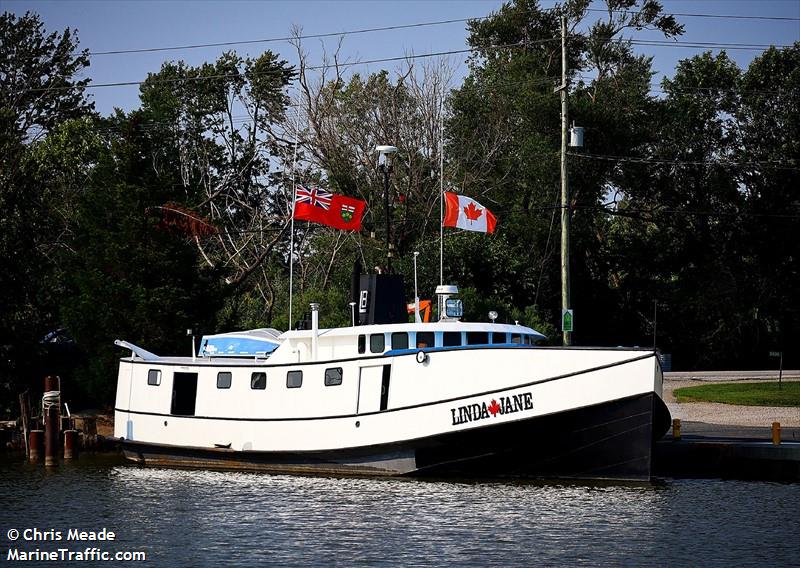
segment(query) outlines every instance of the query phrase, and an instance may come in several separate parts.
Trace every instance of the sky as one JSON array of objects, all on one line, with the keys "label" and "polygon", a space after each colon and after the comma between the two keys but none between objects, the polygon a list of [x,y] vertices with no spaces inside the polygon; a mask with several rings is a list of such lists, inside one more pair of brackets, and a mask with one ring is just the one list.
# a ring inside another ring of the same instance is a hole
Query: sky
[{"label": "sky", "polygon": [[[225,42],[236,42],[287,37],[294,25],[301,26],[304,34],[320,34],[487,16],[504,4],[499,0],[141,0],[0,0],[0,9],[21,15],[30,10],[40,15],[48,32],[77,28],[81,47],[97,52],[181,46]],[[728,44],[787,45],[800,40],[800,0],[661,0],[667,13],[755,16],[794,19],[770,20],[676,16],[686,28],[680,42],[718,42]],[[213,61],[224,51],[234,49],[241,55],[257,56],[269,48],[293,65],[297,63],[296,51],[286,40],[230,46],[91,56],[91,65],[84,73],[95,84],[140,81],[167,61],[183,60],[192,65]],[[466,49],[466,22],[461,22],[345,35],[340,54],[351,62]],[[138,85],[89,88],[98,112],[109,115],[115,107],[128,111],[139,106]],[[682,47],[636,46],[638,52],[654,56],[655,84],[664,76],[671,76],[678,61],[704,51],[705,47]],[[311,65],[322,62],[323,51],[334,52],[339,37],[304,40]],[[727,49],[728,54],[744,69],[760,49]],[[466,73],[466,53],[448,56],[456,68],[453,87],[457,86]],[[352,65],[352,71],[373,72],[383,69],[397,71],[399,62]],[[664,39],[651,31],[633,32],[632,37],[645,40]],[[542,7],[552,7],[554,1],[542,0]],[[596,1],[592,8],[602,8],[604,4]],[[593,12],[592,17],[602,17],[602,12]]]}]

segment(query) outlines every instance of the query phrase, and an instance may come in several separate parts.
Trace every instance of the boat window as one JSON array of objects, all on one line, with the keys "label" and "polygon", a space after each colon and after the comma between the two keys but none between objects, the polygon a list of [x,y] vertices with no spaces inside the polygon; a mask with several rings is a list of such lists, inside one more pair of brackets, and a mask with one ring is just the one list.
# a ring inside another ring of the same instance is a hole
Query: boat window
[{"label": "boat window", "polygon": [[391,334],[391,345],[392,349],[408,349],[409,345],[408,333],[404,332],[396,332]]},{"label": "boat window", "polygon": [[264,390],[266,387],[267,377],[265,372],[255,372],[251,374],[251,389],[256,390]]},{"label": "boat window", "polygon": [[488,332],[467,332],[467,345],[484,345],[489,343],[488,338]]},{"label": "boat window", "polygon": [[521,342],[521,335],[519,334],[512,334],[511,343],[516,344],[520,344]]},{"label": "boat window", "polygon": [[299,370],[296,370],[287,372],[287,388],[298,388],[302,386],[303,373]]},{"label": "boat window", "polygon": [[370,353],[383,353],[385,346],[385,338],[383,334],[371,334],[370,337]]},{"label": "boat window", "polygon": [[461,341],[461,332],[443,332],[443,346],[460,346],[462,342]]},{"label": "boat window", "polygon": [[502,344],[507,342],[506,333],[500,332],[493,332],[491,335],[492,343],[495,344]]},{"label": "boat window", "polygon": [[358,336],[358,353],[361,354],[365,353],[366,349],[366,336],[362,334]]},{"label": "boat window", "polygon": [[342,384],[342,368],[331,368],[325,370],[325,386],[336,386]]},{"label": "boat window", "polygon": [[161,381],[161,370],[153,369],[148,370],[148,385],[155,386],[159,386]]},{"label": "boat window", "polygon": [[219,372],[217,376],[217,389],[230,389],[232,382],[232,372]]},{"label": "boat window", "polygon": [[418,348],[435,347],[435,334],[432,332],[416,332],[416,347]]},{"label": "boat window", "polygon": [[531,345],[533,344],[532,340],[532,336],[528,334],[524,334],[526,335],[523,335],[523,344],[527,345]]}]

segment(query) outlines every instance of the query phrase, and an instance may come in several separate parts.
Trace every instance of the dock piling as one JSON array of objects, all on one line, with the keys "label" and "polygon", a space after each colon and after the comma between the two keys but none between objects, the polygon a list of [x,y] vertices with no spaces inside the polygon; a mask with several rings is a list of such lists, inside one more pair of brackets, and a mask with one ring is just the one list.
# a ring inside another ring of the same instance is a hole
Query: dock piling
[{"label": "dock piling", "polygon": [[49,375],[45,377],[45,391],[42,400],[42,412],[45,423],[45,466],[54,466],[58,465],[58,453],[60,438],[61,423],[60,416],[60,379],[56,376]]},{"label": "dock piling", "polygon": [[681,419],[675,418],[672,423],[673,435],[673,441],[680,441],[681,437]]},{"label": "dock piling", "polygon": [[44,431],[42,430],[35,429],[30,431],[29,438],[28,451],[29,461],[32,463],[38,463],[40,459],[44,437]]},{"label": "dock piling", "polygon": [[779,422],[772,422],[772,443],[777,446],[781,444],[781,427]]},{"label": "dock piling", "polygon": [[64,460],[70,460],[76,457],[76,447],[77,431],[72,429],[64,431]]}]

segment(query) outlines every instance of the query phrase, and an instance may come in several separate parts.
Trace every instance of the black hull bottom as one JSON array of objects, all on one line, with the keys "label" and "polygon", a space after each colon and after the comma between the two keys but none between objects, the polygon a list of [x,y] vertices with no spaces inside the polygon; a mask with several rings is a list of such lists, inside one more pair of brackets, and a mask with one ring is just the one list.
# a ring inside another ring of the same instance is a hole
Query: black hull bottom
[{"label": "black hull bottom", "polygon": [[592,479],[650,480],[654,442],[667,432],[670,421],[669,411],[659,397],[650,393],[589,407],[497,425],[480,427],[394,444],[320,452],[259,452],[174,446],[123,441],[125,456],[143,465],[267,471],[273,473],[452,477],[526,477]]}]

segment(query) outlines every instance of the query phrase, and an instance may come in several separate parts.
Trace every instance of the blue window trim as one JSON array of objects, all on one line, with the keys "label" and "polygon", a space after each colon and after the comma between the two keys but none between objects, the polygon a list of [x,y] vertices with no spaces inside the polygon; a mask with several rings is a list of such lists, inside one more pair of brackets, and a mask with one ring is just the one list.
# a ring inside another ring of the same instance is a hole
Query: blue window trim
[{"label": "blue window trim", "polygon": [[398,356],[412,354],[421,351],[428,353],[433,352],[455,351],[464,350],[474,350],[500,348],[509,349],[529,349],[538,348],[538,346],[525,344],[507,343],[502,344],[492,344],[470,345],[433,347],[398,350],[389,350],[382,355],[386,357],[393,356]]}]

